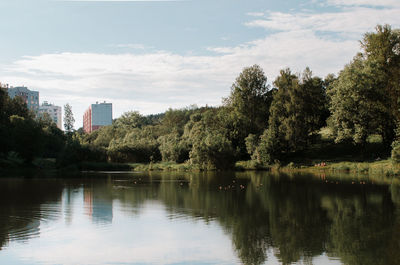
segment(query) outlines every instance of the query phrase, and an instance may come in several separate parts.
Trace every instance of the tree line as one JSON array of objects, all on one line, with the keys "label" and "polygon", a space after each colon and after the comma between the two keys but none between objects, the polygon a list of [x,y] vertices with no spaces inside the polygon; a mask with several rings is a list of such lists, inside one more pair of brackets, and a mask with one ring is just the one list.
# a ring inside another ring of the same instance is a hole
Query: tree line
[{"label": "tree line", "polygon": [[[317,141],[322,127],[330,127],[335,144],[344,143],[362,148],[366,145],[371,135],[378,135],[382,140],[382,144],[389,155],[391,149],[393,161],[400,162],[399,96],[400,90],[400,31],[388,25],[377,25],[376,31],[364,34],[361,44],[361,51],[336,75],[330,74],[324,78],[315,76],[308,67],[301,73],[295,73],[288,68],[282,70],[273,82],[269,83],[263,69],[257,65],[244,68],[232,85],[230,95],[222,100],[222,105],[218,107],[200,107],[192,106],[181,109],[169,109],[163,114],[144,116],[137,112],[127,112],[110,125],[88,134],[83,133],[82,129],[69,133],[58,155],[59,160],[71,162],[87,160],[121,162],[140,162],[173,161],[179,163],[186,162],[197,166],[202,169],[221,168],[232,168],[237,160],[251,160],[258,165],[265,165],[277,163],[294,154],[301,152]],[[13,112],[5,118],[7,123],[17,125],[16,115],[28,119]]]}]

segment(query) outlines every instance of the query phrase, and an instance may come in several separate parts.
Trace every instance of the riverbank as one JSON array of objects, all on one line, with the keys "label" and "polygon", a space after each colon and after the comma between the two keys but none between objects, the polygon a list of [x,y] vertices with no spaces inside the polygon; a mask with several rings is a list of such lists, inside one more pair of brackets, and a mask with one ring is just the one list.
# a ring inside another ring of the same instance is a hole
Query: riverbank
[{"label": "riverbank", "polygon": [[[400,176],[400,165],[393,164],[390,158],[383,160],[368,162],[341,161],[335,162],[323,162],[313,165],[299,164],[291,163],[284,165],[277,164],[266,166],[259,165],[251,161],[238,161],[235,166],[234,171],[259,171],[306,172],[321,172],[319,171],[334,173],[336,172],[364,174],[391,176]],[[128,163],[124,164],[110,163],[82,163],[81,168],[84,170],[115,170],[144,171],[204,171],[197,166],[186,163],[164,162],[159,162],[157,163],[150,163],[146,164],[142,163]]]},{"label": "riverbank", "polygon": [[[317,173],[321,172],[332,173],[348,173],[369,175],[400,176],[400,165],[394,164],[390,158],[386,159],[373,161],[338,161],[340,160],[332,161],[321,160],[312,164],[299,162],[297,163],[291,162],[284,164],[277,164],[264,166],[258,164],[253,161],[240,161],[236,162],[235,167],[231,170],[240,171],[267,171],[290,172],[304,172]],[[148,163],[117,163],[95,162],[83,162],[79,164],[74,164],[64,168],[57,168],[54,159],[36,159],[32,165],[24,165],[17,163],[2,163],[2,169],[17,169],[26,168],[38,170],[69,172],[86,171],[131,171],[135,172],[158,171],[184,171],[189,172],[206,171],[198,166],[187,163],[164,162]]]},{"label": "riverbank", "polygon": [[339,161],[337,162],[323,162],[316,164],[312,166],[301,165],[297,165],[292,163],[282,167],[273,166],[272,169],[276,169],[280,171],[311,171],[316,172],[320,171],[332,173],[339,172],[353,173],[369,175],[399,176],[400,176],[400,165],[397,165],[392,162],[391,159],[382,160],[370,162]]}]

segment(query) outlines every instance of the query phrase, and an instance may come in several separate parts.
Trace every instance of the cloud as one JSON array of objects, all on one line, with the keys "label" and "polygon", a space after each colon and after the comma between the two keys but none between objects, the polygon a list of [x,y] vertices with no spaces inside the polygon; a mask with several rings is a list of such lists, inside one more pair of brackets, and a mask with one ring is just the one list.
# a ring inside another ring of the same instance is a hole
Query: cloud
[{"label": "cloud", "polygon": [[42,229],[40,237],[31,240],[30,247],[18,248],[18,246],[9,249],[9,253],[19,260],[28,260],[33,263],[58,264],[61,260],[63,264],[172,264],[183,263],[192,264],[202,262],[207,263],[230,264],[239,262],[231,246],[229,237],[223,232],[215,221],[206,222],[202,221],[194,221],[191,217],[183,217],[187,219],[170,219],[171,215],[162,204],[156,201],[152,202],[148,201],[140,206],[140,215],[133,217],[128,215],[123,210],[136,210],[131,208],[125,209],[114,199],[113,206],[113,221],[107,229],[93,225],[83,216],[80,204],[75,204],[72,208],[76,222],[66,225],[60,220],[53,225],[58,229]]},{"label": "cloud", "polygon": [[327,3],[331,5],[340,6],[375,6],[394,7],[398,7],[400,6],[400,2],[397,0],[378,0],[380,1],[372,0],[328,0]]},{"label": "cloud", "polygon": [[167,52],[139,54],[130,53],[122,54],[74,53],[45,54],[37,56],[27,56],[9,66],[9,71],[0,77],[11,84],[27,84],[31,87],[40,90],[41,100],[48,100],[54,102],[69,101],[78,117],[77,121],[80,126],[80,117],[89,104],[99,100],[106,100],[114,103],[114,115],[118,116],[128,110],[138,110],[145,114],[162,112],[169,107],[183,107],[191,104],[204,105],[220,105],[222,97],[226,97],[229,93],[231,84],[243,68],[257,63],[263,67],[271,81],[278,73],[281,68],[290,67],[297,71],[309,66],[319,74],[324,75],[331,72],[337,72],[351,57],[356,51],[357,46],[352,42],[336,42],[317,38],[310,30],[302,32],[283,32],[271,35],[259,40],[235,47],[219,47],[214,50],[225,53],[206,56],[184,56]]},{"label": "cloud", "polygon": [[[208,47],[209,55],[203,56],[188,54],[183,55],[166,51],[143,51],[115,54],[85,53],[56,53],[33,56],[26,56],[3,68],[0,72],[0,81],[14,85],[23,84],[40,91],[41,101],[46,100],[63,106],[67,101],[72,105],[77,122],[75,127],[80,127],[84,110],[93,102],[105,100],[113,103],[114,119],[126,111],[137,110],[144,114],[164,112],[168,107],[177,108],[192,104],[203,105],[221,105],[221,98],[229,95],[231,85],[244,67],[259,64],[264,70],[271,83],[283,68],[289,67],[297,73],[309,66],[315,74],[323,77],[329,73],[336,73],[342,69],[360,49],[358,41],[366,31],[373,31],[376,24],[389,23],[396,27],[400,26],[398,18],[399,8],[391,8],[356,7],[346,7],[336,12],[315,13],[305,12],[270,12],[244,24],[249,27],[261,27],[269,30],[257,39],[235,46],[226,46]],[[145,47],[138,44],[119,44],[120,46],[140,49]]]},{"label": "cloud", "polygon": [[252,27],[261,27],[267,29],[282,31],[311,30],[315,32],[334,32],[350,38],[360,38],[360,35],[367,31],[371,31],[377,24],[390,24],[394,26],[398,26],[400,25],[398,17],[400,13],[400,8],[395,8],[379,9],[363,7],[356,7],[354,8],[350,8],[340,12],[318,13],[319,14],[307,13],[293,13],[271,12],[263,19],[254,20],[246,23],[247,26]]},{"label": "cloud", "polygon": [[250,16],[256,17],[260,17],[264,16],[264,13],[262,12],[248,12],[247,15]]}]

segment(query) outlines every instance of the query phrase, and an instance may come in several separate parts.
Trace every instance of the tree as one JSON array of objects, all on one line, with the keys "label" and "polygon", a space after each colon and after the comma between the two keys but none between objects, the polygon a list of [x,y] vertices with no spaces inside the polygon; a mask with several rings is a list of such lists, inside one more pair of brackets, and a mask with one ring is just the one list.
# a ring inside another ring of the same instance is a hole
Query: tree
[{"label": "tree", "polygon": [[145,117],[141,115],[138,111],[130,111],[123,114],[122,114],[120,118],[118,118],[115,122],[115,126],[117,127],[121,127],[130,129],[135,128],[140,128],[148,124]]},{"label": "tree", "polygon": [[12,143],[12,150],[17,152],[25,161],[27,163],[31,163],[34,157],[41,155],[44,147],[42,144],[43,133],[39,123],[34,120],[30,118],[26,118],[15,115],[11,115],[10,118],[10,134],[12,138],[8,140]]},{"label": "tree", "polygon": [[281,70],[280,74],[273,83],[278,89],[274,96],[271,106],[268,127],[260,138],[260,142],[259,146],[255,151],[259,161],[263,163],[270,163],[275,159],[279,159],[284,154],[301,150],[305,148],[310,142],[314,133],[315,133],[324,125],[326,116],[326,97],[322,79],[316,77],[312,77],[312,71],[307,67],[300,78],[292,73],[289,69]]},{"label": "tree", "polygon": [[396,135],[395,139],[392,144],[392,146],[391,157],[393,162],[398,164],[399,162],[400,164],[400,127],[398,124],[397,127],[395,131]]},{"label": "tree", "polygon": [[189,156],[189,150],[186,141],[183,141],[177,132],[172,133],[160,136],[157,140],[160,144],[159,149],[162,156],[162,160],[165,161],[172,161],[180,163],[184,162],[184,161],[188,160]]},{"label": "tree", "polygon": [[74,119],[72,111],[72,107],[67,103],[68,104],[64,105],[64,126],[65,130],[67,133],[71,133],[73,131],[75,119]]},{"label": "tree", "polygon": [[331,122],[336,135],[336,142],[340,142],[351,139],[354,143],[362,145],[366,143],[367,137],[371,134],[380,134],[386,147],[391,145],[395,135],[394,131],[395,125],[400,118],[398,101],[400,94],[400,31],[391,29],[388,25],[382,26],[378,25],[375,32],[365,34],[361,44],[363,51],[356,56],[351,63],[346,66],[340,73],[337,80],[333,82],[333,87],[331,93],[331,106],[330,108],[332,113]]},{"label": "tree", "polygon": [[269,109],[272,99],[272,92],[267,84],[267,78],[259,65],[253,65],[253,66],[245,68],[243,70],[232,85],[230,96],[224,100],[225,105],[228,109],[226,114],[228,119],[231,133],[230,137],[235,147],[238,147],[245,152],[246,149],[244,139],[250,134],[260,135],[267,126],[269,114]]},{"label": "tree", "polygon": [[[32,112],[29,111],[25,102],[21,97],[16,97],[12,99],[9,97],[6,89],[0,86],[0,154],[7,155],[9,151],[23,151],[23,145],[18,145],[22,140],[26,140],[26,136],[32,133],[32,137],[36,135],[36,130],[28,127],[34,125]],[[17,135],[22,132],[18,129],[23,127],[28,130],[23,137],[19,142]],[[26,151],[31,150],[31,145],[36,144],[37,140],[33,138],[27,142]],[[28,157],[24,157],[27,161],[31,159],[31,155],[28,155]],[[15,118],[11,119],[12,116],[15,116]],[[24,121],[20,122],[20,119]]]},{"label": "tree", "polygon": [[161,156],[159,148],[159,144],[157,141],[157,135],[153,131],[153,126],[147,126],[143,128],[134,128],[128,131],[126,135],[123,138],[117,137],[111,140],[108,149],[108,154],[111,161],[118,162],[152,162],[161,160]]},{"label": "tree", "polygon": [[210,109],[202,113],[196,113],[192,115],[190,121],[186,124],[184,136],[192,150],[189,152],[190,162],[198,166],[203,169],[223,169],[232,168],[234,164],[235,151],[232,146],[232,142],[227,138],[228,130],[222,126],[224,117],[221,114],[220,109]]},{"label": "tree", "polygon": [[[398,29],[392,30],[389,25],[378,25],[376,28],[376,32],[370,32],[365,34],[361,44],[364,52],[363,54],[365,58],[377,71],[375,76],[373,77],[379,80],[380,89],[383,89],[389,96],[389,103],[388,107],[391,113],[398,121],[400,118],[399,100],[400,92],[400,30]],[[393,130],[391,130],[391,134],[393,135]]]},{"label": "tree", "polygon": [[338,79],[334,83],[334,87],[332,92],[330,109],[332,113],[331,120],[334,127],[334,131],[336,136],[335,141],[340,142],[347,140],[351,140],[357,144],[365,144],[369,135],[374,133],[378,133],[378,129],[389,125],[383,122],[389,117],[385,117],[387,113],[385,103],[385,95],[383,90],[379,88],[373,73],[374,69],[368,67],[366,62],[361,55],[354,58],[353,62],[346,66],[340,73]]}]

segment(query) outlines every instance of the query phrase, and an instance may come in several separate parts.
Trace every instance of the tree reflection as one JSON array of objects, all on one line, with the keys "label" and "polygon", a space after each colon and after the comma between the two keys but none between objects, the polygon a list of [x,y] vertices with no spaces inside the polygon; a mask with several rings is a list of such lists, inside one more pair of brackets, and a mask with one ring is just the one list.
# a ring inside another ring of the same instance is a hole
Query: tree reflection
[{"label": "tree reflection", "polygon": [[40,222],[44,220],[51,220],[60,217],[60,207],[51,207],[56,202],[60,202],[63,188],[58,181],[49,181],[44,179],[39,182],[31,179],[6,179],[2,178],[0,182],[0,249],[9,242],[10,239],[24,241],[28,239],[39,235]]},{"label": "tree reflection", "polygon": [[[365,182],[344,181],[339,178],[327,180],[327,176],[295,175],[252,172],[232,173],[213,172],[209,173],[153,173],[146,174],[122,175],[73,181],[68,187],[83,187],[85,213],[91,216],[94,222],[111,222],[116,199],[122,212],[128,214],[139,215],[144,204],[149,200],[161,202],[169,213],[170,219],[185,217],[204,220],[206,223],[217,222],[231,239],[233,247],[243,264],[263,264],[270,258],[267,253],[272,253],[283,265],[298,262],[313,264],[313,258],[325,254],[331,257],[340,258],[341,262],[351,265],[366,264],[400,264],[400,244],[398,239],[400,235],[400,185],[394,182],[391,186],[386,185],[364,184]],[[50,218],[43,208],[47,201],[56,202],[60,200],[63,184],[55,181],[34,182],[27,180],[7,182],[0,186],[0,195],[2,210],[0,221],[0,244],[4,246],[16,228],[38,229],[34,220]],[[31,211],[23,211],[39,206],[42,216],[37,216]],[[25,217],[15,221],[12,216]]]}]

